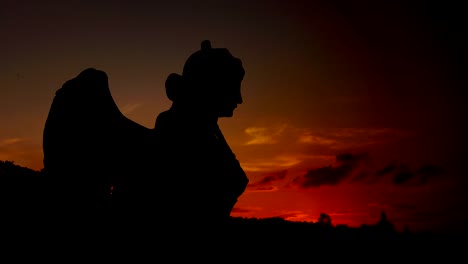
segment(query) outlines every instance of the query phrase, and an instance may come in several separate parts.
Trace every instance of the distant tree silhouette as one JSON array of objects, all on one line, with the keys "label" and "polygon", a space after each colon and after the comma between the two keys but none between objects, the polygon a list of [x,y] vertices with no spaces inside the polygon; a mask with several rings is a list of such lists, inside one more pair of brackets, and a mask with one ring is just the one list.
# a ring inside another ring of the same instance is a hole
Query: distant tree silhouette
[{"label": "distant tree silhouette", "polygon": [[380,220],[376,223],[375,228],[380,240],[384,239],[387,240],[395,240],[396,232],[396,231],[393,224],[389,221],[388,220],[385,212],[383,211],[382,210]]},{"label": "distant tree silhouette", "polygon": [[332,222],[331,218],[328,214],[322,213],[321,213],[318,220],[318,224],[323,227],[332,227]]}]

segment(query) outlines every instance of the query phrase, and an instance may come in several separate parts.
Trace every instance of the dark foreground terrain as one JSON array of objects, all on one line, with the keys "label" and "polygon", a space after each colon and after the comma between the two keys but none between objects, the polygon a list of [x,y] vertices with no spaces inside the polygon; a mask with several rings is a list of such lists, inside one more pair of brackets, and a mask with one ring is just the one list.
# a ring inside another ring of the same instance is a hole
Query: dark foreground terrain
[{"label": "dark foreground terrain", "polygon": [[[339,225],[333,225],[328,215],[322,214],[318,222],[293,222],[278,218],[267,218],[263,219],[232,217],[224,227],[212,228],[207,224],[209,220],[199,219],[198,224],[179,222],[176,226],[167,221],[160,221],[164,216],[155,217],[149,212],[138,219],[132,211],[122,211],[116,206],[105,212],[79,213],[56,207],[52,210],[44,210],[44,201],[41,197],[43,178],[42,173],[15,164],[9,161],[0,161],[0,197],[2,222],[0,228],[1,238],[7,241],[38,241],[46,240],[67,243],[86,240],[90,243],[100,241],[104,243],[139,243],[145,241],[171,247],[190,247],[204,245],[217,246],[224,245],[235,248],[242,246],[243,250],[259,247],[282,250],[315,246],[332,243],[336,245],[357,246],[356,242],[368,245],[397,245],[407,250],[423,249],[433,253],[468,245],[464,231],[457,235],[445,235],[429,233],[397,232],[383,211],[380,221],[372,225],[366,225],[356,228]],[[437,247],[436,251],[428,250]],[[68,205],[63,203],[64,208]]]}]

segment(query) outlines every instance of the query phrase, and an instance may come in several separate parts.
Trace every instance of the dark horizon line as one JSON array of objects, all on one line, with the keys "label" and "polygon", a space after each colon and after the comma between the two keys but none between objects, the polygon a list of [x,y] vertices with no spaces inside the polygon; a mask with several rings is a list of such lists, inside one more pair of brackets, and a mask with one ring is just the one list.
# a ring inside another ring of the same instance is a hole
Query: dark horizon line
[{"label": "dark horizon line", "polygon": [[[391,228],[395,233],[400,234],[410,233],[412,234],[443,235],[446,233],[433,230],[412,231],[406,224],[402,231],[397,231],[392,223],[386,219],[384,210],[382,212],[382,217],[378,222],[371,224],[364,223],[359,226],[350,226],[346,224],[333,224],[332,219],[327,214],[323,213],[320,215],[328,217],[329,221],[329,226],[335,229],[344,230],[342,229],[351,230],[361,230],[375,227],[377,225],[382,222]],[[319,226],[324,224],[319,219],[315,221],[295,220],[289,220],[281,216],[261,217],[231,216],[230,217],[232,221],[241,221],[250,223],[253,225],[260,222],[268,224],[297,225]],[[11,171],[5,170],[7,176],[31,177],[29,176],[38,177],[45,174],[42,168],[40,171],[16,164],[12,161],[8,160],[4,161],[0,160],[0,165],[10,166]],[[5,166],[2,167],[5,169]]]}]

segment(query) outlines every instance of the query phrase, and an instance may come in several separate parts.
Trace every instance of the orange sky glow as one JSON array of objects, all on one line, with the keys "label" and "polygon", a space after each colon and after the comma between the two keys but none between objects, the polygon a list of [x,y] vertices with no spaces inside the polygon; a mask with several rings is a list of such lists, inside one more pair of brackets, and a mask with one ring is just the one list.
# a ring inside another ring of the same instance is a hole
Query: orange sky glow
[{"label": "orange sky glow", "polygon": [[0,10],[0,31],[3,37],[0,48],[3,63],[0,67],[0,158],[37,170],[42,169],[42,131],[55,91],[85,68],[92,67],[107,72],[113,97],[122,112],[129,118],[149,128],[153,127],[157,115],[171,105],[165,94],[164,83],[170,72],[181,73],[185,59],[199,48],[202,40],[210,39],[214,47],[223,47],[242,60],[246,73],[242,86],[243,104],[236,109],[233,117],[219,119],[220,127],[250,180],[249,186],[234,208],[232,215],[246,217],[279,217],[295,221],[317,221],[321,212],[330,215],[333,223],[357,227],[377,223],[383,210],[398,230],[433,230],[443,232],[458,232],[468,227],[467,198],[468,174],[466,159],[468,127],[463,124],[467,117],[466,90],[467,43],[461,36],[463,15],[456,6],[434,5],[418,6],[401,1],[363,1],[358,3],[338,4],[333,1],[243,1],[221,3],[217,1],[184,1],[160,4],[146,1],[23,1],[2,0]]}]

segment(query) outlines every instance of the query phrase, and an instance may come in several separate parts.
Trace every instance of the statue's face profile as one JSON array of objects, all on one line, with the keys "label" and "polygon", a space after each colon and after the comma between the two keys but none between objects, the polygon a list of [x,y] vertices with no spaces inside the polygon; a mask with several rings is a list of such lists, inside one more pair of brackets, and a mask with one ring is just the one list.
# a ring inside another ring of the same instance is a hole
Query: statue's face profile
[{"label": "statue's face profile", "polygon": [[219,87],[215,90],[218,91],[213,98],[211,98],[212,101],[211,106],[217,117],[232,117],[234,112],[238,105],[243,103],[241,91],[241,84],[242,80],[238,79],[225,79],[219,83]]}]

